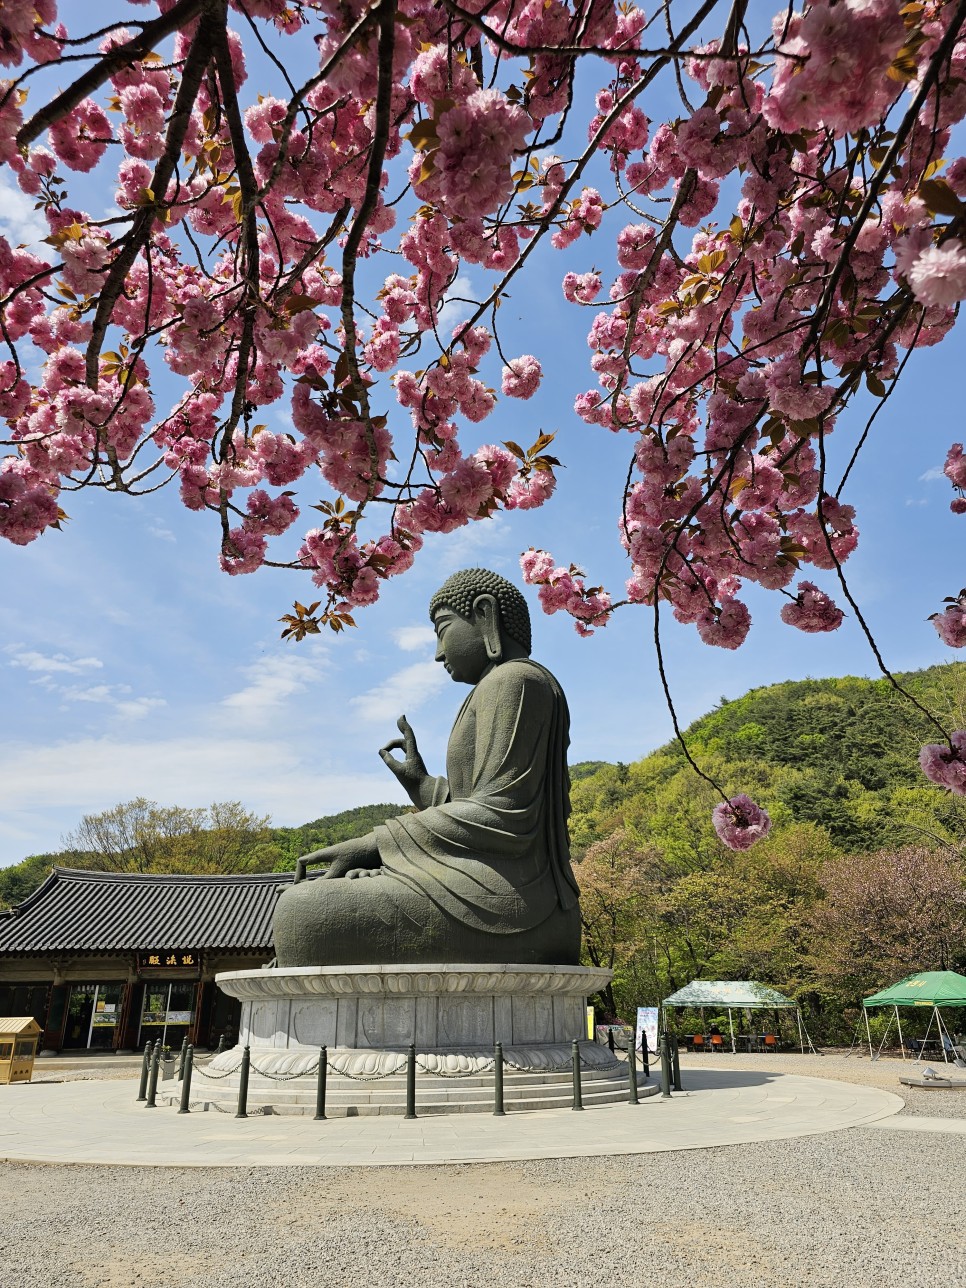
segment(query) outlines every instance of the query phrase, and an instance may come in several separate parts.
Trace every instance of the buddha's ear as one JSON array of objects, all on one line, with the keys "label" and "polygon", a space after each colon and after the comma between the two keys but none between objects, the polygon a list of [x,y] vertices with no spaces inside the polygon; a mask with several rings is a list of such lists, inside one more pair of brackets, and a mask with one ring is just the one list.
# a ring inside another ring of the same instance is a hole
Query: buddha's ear
[{"label": "buddha's ear", "polygon": [[503,651],[500,628],[500,612],[495,596],[484,593],[476,598],[473,605],[473,612],[480,628],[489,661],[496,662],[502,661]]}]

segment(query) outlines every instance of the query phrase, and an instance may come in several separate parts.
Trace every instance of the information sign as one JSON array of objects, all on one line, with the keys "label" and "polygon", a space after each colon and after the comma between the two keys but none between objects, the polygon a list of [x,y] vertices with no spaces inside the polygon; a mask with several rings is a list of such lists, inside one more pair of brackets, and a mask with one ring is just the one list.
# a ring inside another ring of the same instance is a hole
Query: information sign
[{"label": "information sign", "polygon": [[636,1049],[642,1049],[642,1033],[646,1038],[648,1051],[657,1055],[658,1045],[658,1025],[659,1007],[638,1007],[635,1040]]}]

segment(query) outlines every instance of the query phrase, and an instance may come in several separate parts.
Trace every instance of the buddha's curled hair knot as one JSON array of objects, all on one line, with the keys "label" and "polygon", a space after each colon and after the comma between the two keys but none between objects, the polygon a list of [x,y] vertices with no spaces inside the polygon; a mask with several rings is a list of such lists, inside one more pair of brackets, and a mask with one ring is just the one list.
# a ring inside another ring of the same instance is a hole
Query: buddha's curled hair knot
[{"label": "buddha's curled hair knot", "polygon": [[474,603],[479,596],[486,594],[492,595],[498,603],[503,628],[510,637],[525,648],[528,656],[532,648],[530,615],[526,601],[518,588],[497,573],[479,568],[463,569],[452,575],[432,597],[429,607],[429,616],[432,621],[437,611],[445,605],[468,620]]}]

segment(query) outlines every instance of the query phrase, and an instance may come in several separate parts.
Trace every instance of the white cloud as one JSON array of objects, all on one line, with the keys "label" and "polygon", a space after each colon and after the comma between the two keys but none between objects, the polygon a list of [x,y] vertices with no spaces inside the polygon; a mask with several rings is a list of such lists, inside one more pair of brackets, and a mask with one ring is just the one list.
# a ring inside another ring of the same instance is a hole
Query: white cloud
[{"label": "white cloud", "polygon": [[450,534],[442,535],[428,534],[425,540],[426,549],[433,551],[439,573],[444,576],[457,569],[477,565],[485,558],[486,566],[496,569],[509,567],[514,561],[513,555],[499,548],[505,543],[510,535],[510,529],[506,518],[497,512],[491,518],[472,522]]},{"label": "white cloud", "polygon": [[161,540],[174,543],[177,539],[173,531],[162,522],[156,521],[148,527],[149,534]]},{"label": "white cloud", "polygon": [[391,724],[403,713],[414,711],[445,686],[446,675],[442,667],[434,662],[416,663],[397,672],[369,691],[350,700],[350,705],[364,721]]},{"label": "white cloud", "polygon": [[321,677],[322,661],[318,654],[314,657],[293,654],[282,656],[276,655],[268,656],[243,671],[251,680],[246,687],[224,698],[221,705],[238,717],[249,722],[261,722],[274,717],[290,698],[301,692]]},{"label": "white cloud", "polygon": [[435,649],[436,638],[434,629],[428,625],[420,625],[418,626],[406,626],[394,629],[391,633],[396,644],[402,651],[409,652],[421,651],[430,648]]},{"label": "white cloud", "polygon": [[63,697],[70,701],[74,701],[98,703],[114,701],[116,692],[129,693],[129,686],[114,686],[105,684],[83,688],[77,687],[61,687],[60,691]]},{"label": "white cloud", "polygon": [[920,482],[930,482],[945,479],[943,468],[940,466],[933,466],[918,477]]},{"label": "white cloud", "polygon": [[402,792],[378,762],[372,772],[331,772],[314,739],[307,749],[294,745],[291,738],[270,739],[233,734],[229,737],[189,737],[169,739],[93,738],[47,746],[13,746],[9,768],[0,779],[0,862],[18,862],[24,855],[60,849],[59,837],[77,825],[82,814],[95,813],[141,795],[165,804],[204,805],[220,800],[238,800],[258,814],[270,814],[279,825],[298,825],[319,816],[378,801],[403,800]]},{"label": "white cloud", "polygon": [[11,654],[10,665],[20,667],[32,672],[44,674],[58,673],[81,674],[90,669],[102,669],[104,665],[102,661],[94,657],[86,657],[71,659],[63,654],[45,655],[35,651],[25,650]]},{"label": "white cloud", "polygon": [[48,234],[49,230],[40,212],[34,209],[35,200],[24,193],[4,175],[0,173],[0,232],[14,245],[24,244],[34,253],[48,257],[51,249],[41,243]]},{"label": "white cloud", "polygon": [[48,685],[48,687],[59,693],[65,701],[72,702],[101,703],[113,707],[114,714],[124,719],[140,719],[153,710],[167,705],[166,699],[146,696],[131,697],[132,690],[130,685],[122,684],[117,685],[102,684],[85,687]]},{"label": "white cloud", "polygon": [[475,309],[473,298],[473,284],[465,274],[459,274],[450,287],[438,315],[437,330],[441,340],[444,344],[448,342],[452,331],[460,322],[468,318]]},{"label": "white cloud", "polygon": [[166,699],[160,698],[142,697],[116,702],[115,707],[117,714],[126,719],[141,719],[151,711],[167,705]]}]

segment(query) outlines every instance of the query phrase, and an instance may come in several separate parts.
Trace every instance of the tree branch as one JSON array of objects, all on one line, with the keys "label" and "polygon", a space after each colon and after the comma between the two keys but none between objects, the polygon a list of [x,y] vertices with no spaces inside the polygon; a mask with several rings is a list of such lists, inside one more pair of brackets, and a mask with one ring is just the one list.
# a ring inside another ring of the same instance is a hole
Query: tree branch
[{"label": "tree branch", "polygon": [[27,147],[54,123],[65,116],[116,72],[144,58],[159,42],[185,26],[197,16],[205,6],[206,0],[178,0],[168,12],[145,26],[139,34],[123,44],[112,49],[95,65],[26,122],[15,137],[18,147]]}]

